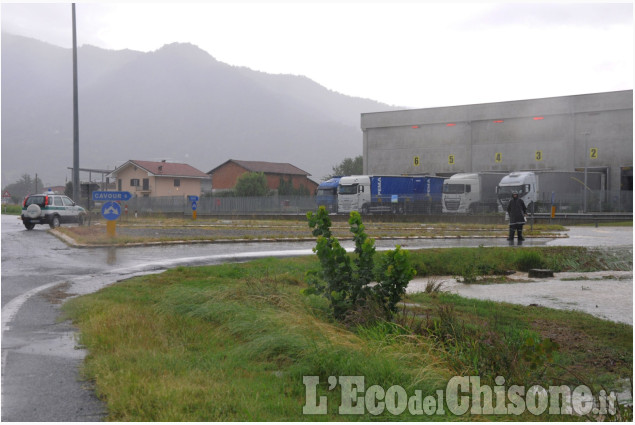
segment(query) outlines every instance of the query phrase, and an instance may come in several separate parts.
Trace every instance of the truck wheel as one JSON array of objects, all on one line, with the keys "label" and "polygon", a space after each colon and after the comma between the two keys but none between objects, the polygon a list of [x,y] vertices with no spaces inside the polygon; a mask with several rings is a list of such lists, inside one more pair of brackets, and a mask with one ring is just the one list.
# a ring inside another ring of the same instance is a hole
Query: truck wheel
[{"label": "truck wheel", "polygon": [[53,229],[57,227],[60,227],[60,219],[58,215],[54,215],[51,220],[50,224],[49,225],[51,229]]},{"label": "truck wheel", "polygon": [[369,210],[368,205],[363,205],[361,209],[361,213],[365,215],[366,214],[368,214]]}]

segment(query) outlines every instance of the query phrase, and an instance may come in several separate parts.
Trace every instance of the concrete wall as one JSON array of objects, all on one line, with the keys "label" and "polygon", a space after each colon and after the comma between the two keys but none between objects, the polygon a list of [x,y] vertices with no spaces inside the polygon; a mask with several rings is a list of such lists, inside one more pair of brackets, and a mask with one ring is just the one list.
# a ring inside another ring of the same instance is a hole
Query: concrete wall
[{"label": "concrete wall", "polygon": [[551,98],[471,105],[362,114],[364,174],[432,174],[449,175],[460,172],[533,170],[548,169],[570,171],[581,168],[604,170],[607,175],[607,189],[619,190],[621,167],[633,167],[633,90]]}]

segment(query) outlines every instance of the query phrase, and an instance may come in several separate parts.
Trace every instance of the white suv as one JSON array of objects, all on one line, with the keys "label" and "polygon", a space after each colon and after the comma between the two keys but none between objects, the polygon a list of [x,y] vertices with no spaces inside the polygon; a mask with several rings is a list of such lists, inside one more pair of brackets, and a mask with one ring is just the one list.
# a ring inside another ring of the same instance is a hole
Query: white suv
[{"label": "white suv", "polygon": [[48,224],[52,228],[58,227],[63,223],[74,223],[83,224],[86,217],[86,212],[84,208],[75,204],[71,199],[66,196],[48,193],[43,194],[29,195],[24,199],[21,217],[24,225],[27,230],[32,230],[36,224]]}]

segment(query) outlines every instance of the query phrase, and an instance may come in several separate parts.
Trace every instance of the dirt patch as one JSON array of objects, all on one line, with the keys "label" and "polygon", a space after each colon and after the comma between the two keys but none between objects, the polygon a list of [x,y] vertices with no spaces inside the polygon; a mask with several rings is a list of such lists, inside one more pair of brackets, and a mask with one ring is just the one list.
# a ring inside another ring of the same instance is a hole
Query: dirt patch
[{"label": "dirt patch", "polygon": [[573,353],[584,353],[583,356],[577,364],[568,366],[571,371],[584,375],[588,374],[590,369],[594,369],[605,372],[615,372],[627,368],[630,363],[627,359],[622,359],[615,356],[610,347],[606,347],[598,346],[596,339],[586,333],[582,330],[565,325],[557,324],[552,321],[535,320],[531,322],[532,327],[545,338],[549,338],[559,345],[559,351]]},{"label": "dirt patch", "polygon": [[41,296],[45,298],[48,301],[53,304],[60,304],[67,298],[74,296],[75,294],[67,292],[71,285],[69,282],[65,282],[50,289],[41,293]]}]

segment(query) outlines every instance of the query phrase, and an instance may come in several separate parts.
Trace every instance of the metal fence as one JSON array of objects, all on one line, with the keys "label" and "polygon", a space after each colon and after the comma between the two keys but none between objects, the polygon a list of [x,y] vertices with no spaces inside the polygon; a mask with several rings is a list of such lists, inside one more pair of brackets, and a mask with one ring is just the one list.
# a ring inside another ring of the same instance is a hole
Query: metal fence
[{"label": "metal fence", "polygon": [[[201,197],[196,203],[196,210],[198,215],[221,215],[244,214],[293,214],[304,213],[317,209],[315,196],[295,197],[269,196],[271,197]],[[149,213],[182,213],[186,215],[192,213],[192,203],[185,197],[177,196],[175,197],[141,197],[133,198],[126,202],[130,215],[136,212],[140,214]]]},{"label": "metal fence", "polygon": [[[317,209],[316,196],[281,196],[277,195],[265,197],[217,197],[201,196],[196,205],[197,215],[267,214],[303,214]],[[632,212],[633,200],[632,191],[615,191],[611,192],[603,191],[588,191],[586,198],[579,195],[556,194],[553,198],[553,203],[545,202],[535,207],[534,212],[539,213],[551,212],[551,205],[556,206],[556,213]],[[136,197],[125,202],[131,215],[136,212],[140,214],[152,213],[181,214],[187,215],[192,214],[192,204],[185,196],[174,197]],[[480,211],[477,207],[471,212],[483,214],[492,212],[492,207]],[[414,214],[429,214],[429,211],[413,211]],[[503,211],[499,205],[498,212]]]}]

